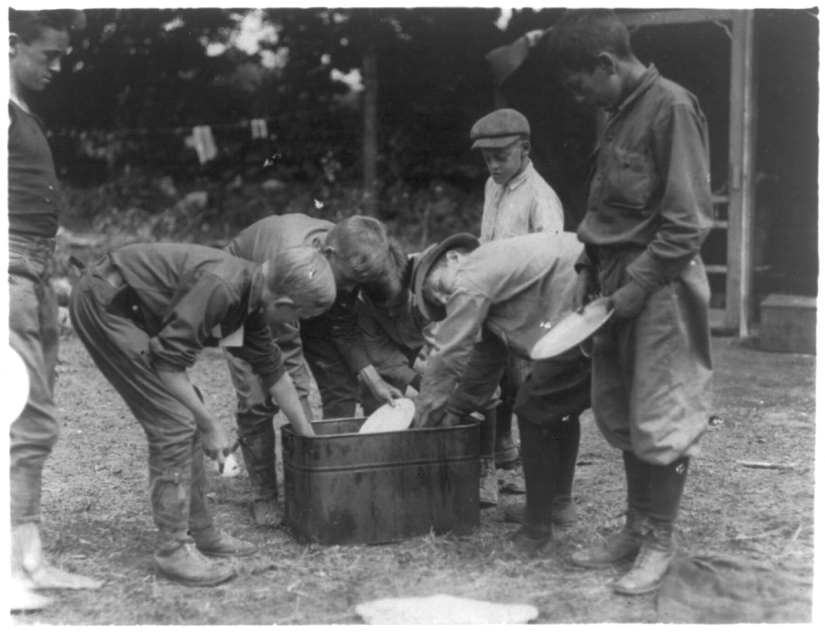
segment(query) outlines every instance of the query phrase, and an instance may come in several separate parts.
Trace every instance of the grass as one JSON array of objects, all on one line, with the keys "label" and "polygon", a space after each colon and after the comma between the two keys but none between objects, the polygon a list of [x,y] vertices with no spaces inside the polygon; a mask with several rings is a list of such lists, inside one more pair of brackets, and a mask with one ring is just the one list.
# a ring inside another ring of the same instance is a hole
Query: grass
[{"label": "grass", "polygon": [[[627,567],[587,570],[572,566],[565,558],[578,547],[590,545],[620,525],[624,502],[624,482],[620,456],[601,438],[589,413],[583,419],[582,440],[574,494],[581,515],[575,528],[558,532],[553,550],[531,560],[509,552],[506,538],[516,527],[503,521],[503,507],[524,497],[504,496],[498,508],[482,510],[480,529],[466,537],[425,535],[395,544],[367,546],[302,546],[284,531],[256,528],[251,515],[251,493],[245,476],[225,480],[210,469],[209,503],[219,526],[260,546],[258,556],[234,561],[238,574],[232,582],[213,588],[191,589],[155,577],[150,566],[155,531],[148,508],[145,438],[127,408],[96,368],[77,339],[69,335],[63,338],[56,395],[63,435],[47,465],[44,481],[44,541],[49,557],[60,566],[107,580],[100,592],[63,593],[42,613],[13,616],[14,623],[28,625],[242,625],[359,624],[355,605],[373,599],[441,593],[505,603],[529,603],[539,609],[538,623],[650,623],[658,620],[656,595],[632,598],[615,596],[606,585]],[[692,462],[678,526],[682,552],[735,555],[738,559],[758,561],[805,579],[813,576],[813,516],[815,409],[813,357],[764,353],[739,346],[729,339],[715,339],[717,414],[722,422],[710,428],[703,442],[703,454]],[[207,349],[191,374],[215,412],[230,425],[235,400],[221,354]],[[737,464],[743,459],[795,464],[785,470],[749,469]],[[807,607],[796,613],[797,621],[810,621],[810,594]]]}]

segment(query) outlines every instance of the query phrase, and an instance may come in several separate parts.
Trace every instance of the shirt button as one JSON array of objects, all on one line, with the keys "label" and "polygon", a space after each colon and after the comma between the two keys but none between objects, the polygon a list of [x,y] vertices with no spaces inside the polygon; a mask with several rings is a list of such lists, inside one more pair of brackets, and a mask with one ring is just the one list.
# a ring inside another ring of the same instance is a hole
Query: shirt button
[{"label": "shirt button", "polygon": [[51,192],[52,191],[54,190],[54,187],[51,185],[49,185],[48,188]]},{"label": "shirt button", "polygon": [[51,203],[51,199],[48,197],[45,198],[46,203]]}]

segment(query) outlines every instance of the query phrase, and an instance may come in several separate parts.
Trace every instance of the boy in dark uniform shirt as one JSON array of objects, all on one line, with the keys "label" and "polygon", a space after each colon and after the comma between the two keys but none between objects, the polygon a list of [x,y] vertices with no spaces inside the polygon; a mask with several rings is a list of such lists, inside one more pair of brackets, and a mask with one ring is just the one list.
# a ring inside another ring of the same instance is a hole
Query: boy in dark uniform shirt
[{"label": "boy in dark uniform shirt", "polygon": [[611,10],[569,11],[551,31],[546,56],[577,99],[605,109],[608,115],[599,142],[586,213],[577,233],[586,248],[578,263],[577,308],[599,292],[609,297],[616,314],[597,337],[593,352],[593,409],[597,424],[609,443],[622,451],[627,484],[628,513],[624,528],[607,541],[573,555],[572,562],[587,567],[601,566],[627,559],[636,559],[630,572],[613,582],[613,590],[622,594],[642,594],[657,590],[675,553],[674,528],[690,458],[696,454],[710,414],[712,368],[708,316],[710,289],[699,251],[711,227],[712,205],[710,186],[707,123],[694,94],[660,76],[654,65],[646,67],[632,53],[627,28]]},{"label": "boy in dark uniform shirt", "polygon": [[299,317],[316,315],[329,308],[335,297],[335,285],[329,263],[316,249],[304,247],[289,249],[261,264],[244,261],[218,249],[180,244],[138,244],[117,249],[84,274],[72,290],[70,312],[75,331],[104,375],[119,392],[143,428],[149,442],[150,495],[154,521],[159,529],[159,542],[153,559],[158,573],[188,585],[213,585],[232,578],[233,568],[208,560],[205,556],[219,557],[252,555],[256,547],[219,531],[213,524],[205,502],[204,452],[221,464],[234,448],[220,420],[207,409],[186,375],[204,346],[222,346],[251,365],[263,388],[286,415],[298,435],[314,434],[270,332],[268,322],[289,322]]}]

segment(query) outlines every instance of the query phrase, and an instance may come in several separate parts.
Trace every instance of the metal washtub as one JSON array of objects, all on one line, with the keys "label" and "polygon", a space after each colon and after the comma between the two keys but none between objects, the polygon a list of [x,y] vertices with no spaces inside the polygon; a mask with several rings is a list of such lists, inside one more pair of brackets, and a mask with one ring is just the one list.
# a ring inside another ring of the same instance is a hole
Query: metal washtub
[{"label": "metal washtub", "polygon": [[294,538],[303,543],[317,543],[325,545],[383,543],[434,533],[467,534],[479,526],[479,425],[475,423],[448,428],[413,429],[388,433],[357,434],[366,418],[354,418],[313,422],[316,437],[297,436],[288,425],[282,427],[285,503],[285,523]]}]

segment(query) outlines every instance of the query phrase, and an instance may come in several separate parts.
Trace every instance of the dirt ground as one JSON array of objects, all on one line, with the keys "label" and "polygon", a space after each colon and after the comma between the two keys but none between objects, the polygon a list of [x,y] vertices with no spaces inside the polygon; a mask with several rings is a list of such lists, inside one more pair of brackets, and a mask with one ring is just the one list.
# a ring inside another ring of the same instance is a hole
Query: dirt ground
[{"label": "dirt ground", "polygon": [[[62,339],[57,394],[63,437],[47,465],[43,486],[43,536],[48,555],[58,566],[107,580],[100,592],[59,593],[52,607],[40,613],[13,616],[14,623],[79,625],[138,624],[359,624],[355,605],[378,598],[446,594],[499,602],[533,604],[539,611],[539,624],[658,621],[656,595],[631,598],[615,596],[606,584],[625,569],[585,570],[572,566],[565,558],[578,547],[588,545],[620,525],[624,502],[624,485],[619,453],[608,447],[598,432],[589,413],[585,416],[575,490],[580,516],[577,526],[558,533],[555,550],[532,560],[505,552],[506,538],[516,527],[503,521],[503,507],[524,497],[506,495],[497,508],[482,510],[480,529],[468,536],[425,536],[392,545],[331,547],[298,545],[285,531],[257,529],[251,515],[251,495],[245,475],[225,480],[211,470],[209,497],[218,525],[260,546],[259,556],[235,562],[239,574],[232,582],[213,588],[191,589],[154,577],[151,566],[154,528],[148,508],[146,450],[144,435],[124,404],[96,368],[77,338],[70,334]],[[703,441],[703,454],[692,461],[679,524],[679,541],[682,552],[724,554],[761,562],[806,580],[813,576],[814,530],[815,357],[769,353],[748,348],[729,338],[714,338],[716,416]],[[211,350],[204,353],[191,376],[207,395],[207,402],[231,425],[234,398],[222,356]],[[810,593],[805,593],[795,621],[810,621]],[[742,461],[774,464],[776,468],[748,468]]]}]

